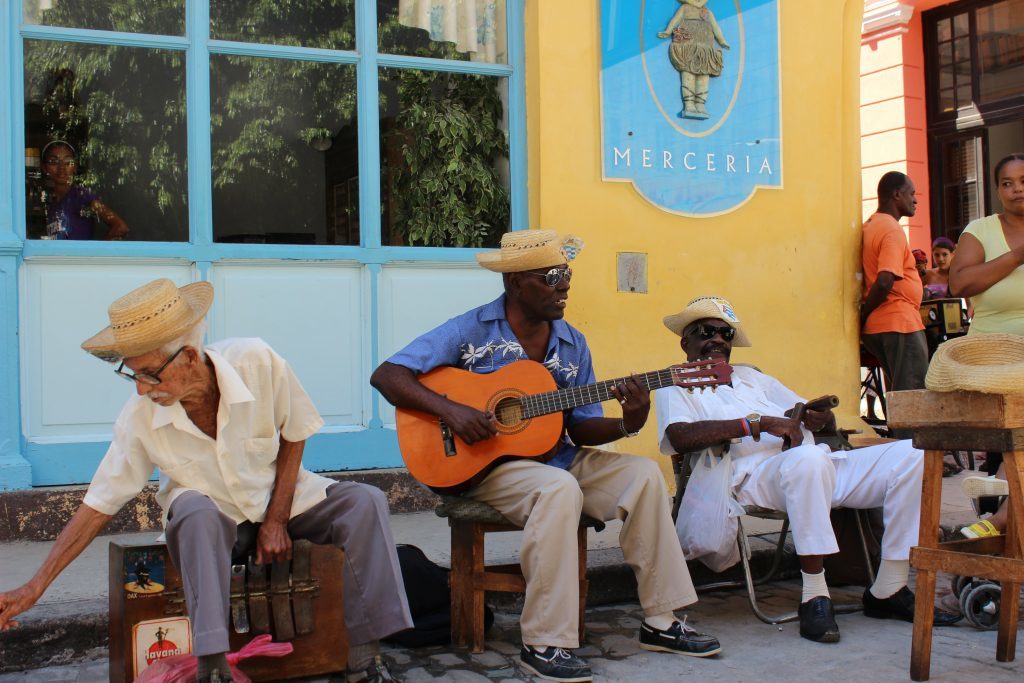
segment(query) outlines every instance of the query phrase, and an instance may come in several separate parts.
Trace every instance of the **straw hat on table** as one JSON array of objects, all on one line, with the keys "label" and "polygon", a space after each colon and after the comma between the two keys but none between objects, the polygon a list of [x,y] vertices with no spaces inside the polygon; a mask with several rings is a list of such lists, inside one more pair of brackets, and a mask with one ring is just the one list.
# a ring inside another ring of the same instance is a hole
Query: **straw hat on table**
[{"label": "straw hat on table", "polygon": [[1024,337],[1007,334],[986,334],[961,337],[942,343],[933,355],[925,380],[926,389],[939,392],[962,391],[972,391],[1003,394],[1024,392]]}]

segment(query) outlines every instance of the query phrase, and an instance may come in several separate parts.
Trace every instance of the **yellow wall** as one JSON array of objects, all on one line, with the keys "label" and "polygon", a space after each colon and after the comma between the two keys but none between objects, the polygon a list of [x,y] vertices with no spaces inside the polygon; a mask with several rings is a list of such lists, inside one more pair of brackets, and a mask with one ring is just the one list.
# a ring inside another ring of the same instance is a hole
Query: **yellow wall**
[{"label": "yellow wall", "polygon": [[[687,218],[663,212],[643,199],[629,184],[601,181],[599,3],[595,0],[527,0],[527,83],[531,228],[548,228],[580,235],[587,245],[575,264],[567,320],[587,334],[600,379],[667,366],[682,359],[677,338],[662,326],[662,316],[679,310],[694,296],[713,293],[731,299],[755,346],[734,352],[734,361],[754,363],[807,397],[833,392],[841,397],[841,424],[856,423],[859,373],[856,302],[859,298],[860,201],[858,61],[863,0],[788,0],[780,2],[784,190],[759,190],[751,200],[731,213],[711,218]],[[615,253],[624,251],[648,253],[648,294],[629,294],[616,292]],[[619,447],[652,456],[657,453],[654,409],[641,437]],[[618,406],[608,402],[605,414],[618,415]]]}]

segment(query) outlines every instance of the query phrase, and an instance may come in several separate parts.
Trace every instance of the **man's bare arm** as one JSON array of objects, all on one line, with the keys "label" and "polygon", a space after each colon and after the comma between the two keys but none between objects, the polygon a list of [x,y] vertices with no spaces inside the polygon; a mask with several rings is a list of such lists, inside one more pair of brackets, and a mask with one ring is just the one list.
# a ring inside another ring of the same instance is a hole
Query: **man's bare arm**
[{"label": "man's bare arm", "polygon": [[862,328],[872,312],[885,301],[894,284],[896,278],[893,273],[886,271],[880,271],[866,298],[860,309],[860,320]]},{"label": "man's bare arm", "polygon": [[59,535],[46,559],[31,579],[20,587],[11,591],[0,593],[0,630],[5,630],[17,625],[13,618],[33,606],[59,574],[80,554],[108,523],[111,517],[94,509],[83,503]]},{"label": "man's bare arm", "polygon": [[[677,453],[684,453],[696,451],[746,436],[745,426],[742,419],[732,419],[730,420],[713,420],[690,423],[678,422],[670,424],[666,429],[666,436]],[[800,422],[791,418],[764,415],[760,420],[761,434],[765,433],[780,437],[788,436],[792,445],[796,446],[802,444],[803,436],[800,427]]]},{"label": "man's bare arm", "polygon": [[265,516],[258,535],[256,563],[261,564],[291,559],[291,542],[287,529],[296,486],[297,477],[301,464],[305,441],[291,442],[281,438],[276,463],[276,470],[274,488]]}]

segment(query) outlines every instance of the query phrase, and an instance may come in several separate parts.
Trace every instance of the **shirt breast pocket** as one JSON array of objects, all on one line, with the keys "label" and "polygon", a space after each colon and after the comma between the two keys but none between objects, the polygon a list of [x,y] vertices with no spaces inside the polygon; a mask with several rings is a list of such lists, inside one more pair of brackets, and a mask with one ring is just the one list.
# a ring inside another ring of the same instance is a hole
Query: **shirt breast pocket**
[{"label": "shirt breast pocket", "polygon": [[266,465],[276,460],[279,448],[279,440],[275,435],[274,437],[252,438],[246,439],[244,443],[247,460],[254,465]]}]

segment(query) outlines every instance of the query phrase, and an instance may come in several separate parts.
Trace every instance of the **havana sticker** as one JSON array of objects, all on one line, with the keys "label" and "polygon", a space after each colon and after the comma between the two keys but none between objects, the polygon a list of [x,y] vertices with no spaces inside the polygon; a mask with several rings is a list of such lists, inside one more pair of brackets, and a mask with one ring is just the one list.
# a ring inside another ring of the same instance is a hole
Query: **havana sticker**
[{"label": "havana sticker", "polygon": [[665,211],[688,216],[712,216],[732,211],[747,201],[760,188],[782,189],[782,160],[779,11],[777,0],[601,0],[601,59],[602,176],[605,181],[630,182],[642,197]]},{"label": "havana sticker", "polygon": [[159,660],[178,655],[192,654],[192,644],[191,624],[188,617],[180,616],[141,621],[132,628],[132,642],[134,677],[138,677],[144,670]]},{"label": "havana sticker", "polygon": [[130,597],[162,593],[165,588],[166,549],[160,548],[141,548],[139,549],[126,549],[124,557],[124,588]]}]

